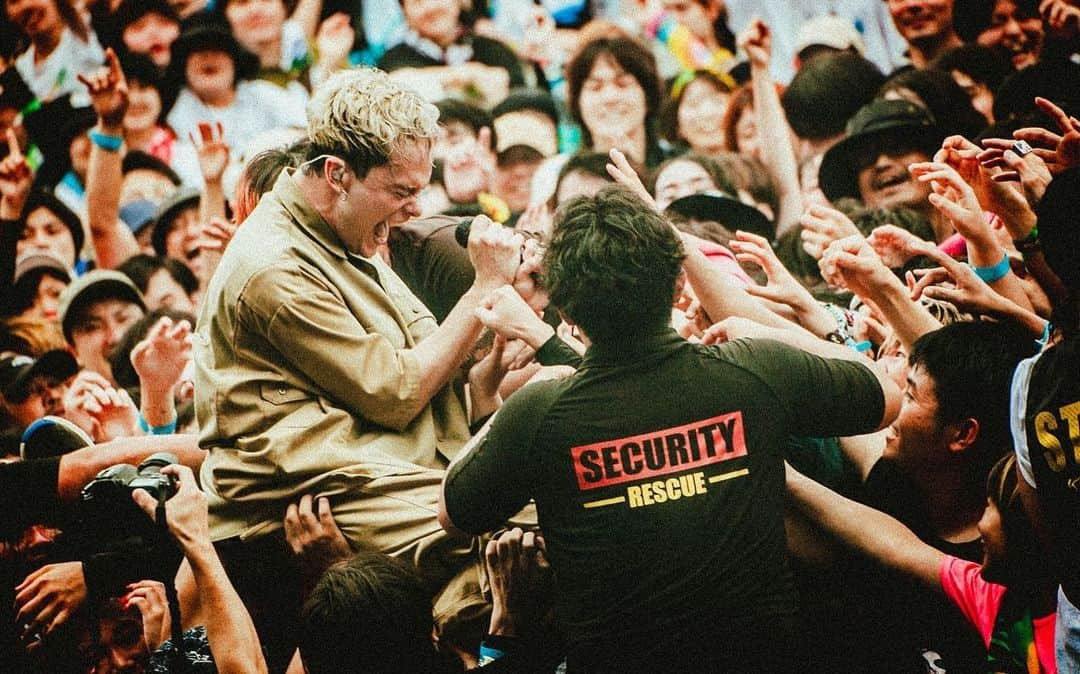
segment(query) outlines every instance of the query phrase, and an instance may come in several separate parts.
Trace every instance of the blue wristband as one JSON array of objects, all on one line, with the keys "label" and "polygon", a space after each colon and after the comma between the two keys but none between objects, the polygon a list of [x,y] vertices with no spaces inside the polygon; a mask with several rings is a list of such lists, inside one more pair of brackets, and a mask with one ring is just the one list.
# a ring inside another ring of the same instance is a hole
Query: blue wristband
[{"label": "blue wristband", "polygon": [[108,152],[116,152],[122,147],[123,139],[121,136],[106,134],[91,130],[88,135],[93,143],[99,148]]},{"label": "blue wristband", "polygon": [[138,416],[138,423],[142,431],[153,435],[169,435],[175,433],[177,426],[177,422],[175,419],[170,423],[160,426],[151,427],[140,412]]},{"label": "blue wristband", "polygon": [[1044,326],[1044,330],[1041,337],[1036,340],[1035,344],[1037,350],[1041,351],[1045,346],[1049,340],[1052,329],[1052,325],[1051,322],[1047,321]]},{"label": "blue wristband", "polygon": [[482,667],[505,656],[504,652],[481,643],[479,650],[478,664]]},{"label": "blue wristband", "polygon": [[996,265],[989,267],[979,267],[971,266],[972,269],[981,280],[989,284],[997,281],[1005,277],[1011,269],[1008,255],[1004,254],[1002,260]]}]

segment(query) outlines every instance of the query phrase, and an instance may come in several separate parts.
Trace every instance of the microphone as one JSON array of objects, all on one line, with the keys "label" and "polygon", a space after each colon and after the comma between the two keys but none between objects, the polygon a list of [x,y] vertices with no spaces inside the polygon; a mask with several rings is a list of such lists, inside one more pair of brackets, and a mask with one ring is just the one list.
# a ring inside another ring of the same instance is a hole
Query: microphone
[{"label": "microphone", "polygon": [[455,239],[460,246],[466,249],[473,220],[472,216],[467,218],[462,218],[456,226],[454,234]]}]

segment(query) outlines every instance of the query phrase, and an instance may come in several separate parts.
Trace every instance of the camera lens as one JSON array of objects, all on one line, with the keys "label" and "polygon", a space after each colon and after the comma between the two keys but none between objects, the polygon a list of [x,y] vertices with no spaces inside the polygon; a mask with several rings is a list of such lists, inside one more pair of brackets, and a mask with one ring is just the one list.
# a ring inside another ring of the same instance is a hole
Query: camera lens
[{"label": "camera lens", "polygon": [[158,473],[165,466],[178,463],[179,462],[176,456],[170,453],[164,452],[159,452],[148,457],[139,465],[138,470],[139,474],[152,473]]}]

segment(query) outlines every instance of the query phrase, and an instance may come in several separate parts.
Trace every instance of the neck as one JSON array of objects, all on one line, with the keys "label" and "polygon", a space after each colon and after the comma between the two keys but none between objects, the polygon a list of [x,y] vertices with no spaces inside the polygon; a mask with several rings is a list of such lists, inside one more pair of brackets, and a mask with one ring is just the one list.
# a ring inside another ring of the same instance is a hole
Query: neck
[{"label": "neck", "polygon": [[620,136],[600,137],[593,135],[593,149],[597,152],[607,153],[613,148],[617,148],[623,152],[632,160],[644,165],[646,160],[647,150],[647,139],[644,126],[638,126]]},{"label": "neck", "polygon": [[946,36],[932,38],[911,44],[910,56],[913,66],[917,69],[927,69],[933,60],[948,50],[964,45],[963,41],[951,30]]},{"label": "neck", "polygon": [[256,45],[254,52],[258,55],[261,68],[275,68],[279,66],[281,60],[282,48],[282,43],[280,33],[275,38]]},{"label": "neck", "polygon": [[236,88],[231,88],[221,92],[213,94],[207,97],[199,96],[203,103],[211,107],[220,108],[226,107],[232,104],[236,96]]},{"label": "neck", "polygon": [[40,62],[49,57],[59,44],[63,34],[64,27],[62,23],[58,23],[57,26],[47,31],[43,31],[39,33],[32,38],[32,42],[35,50],[34,56],[36,62]]},{"label": "neck", "polygon": [[132,130],[125,129],[124,138],[127,145],[130,150],[145,151],[150,144],[157,127],[148,127]]},{"label": "neck", "polygon": [[940,538],[955,543],[969,542],[980,537],[977,525],[982,515],[985,505],[985,496],[981,489],[964,489],[968,474],[963,465],[936,465],[914,476],[923,490],[928,504],[927,512],[934,531]]}]

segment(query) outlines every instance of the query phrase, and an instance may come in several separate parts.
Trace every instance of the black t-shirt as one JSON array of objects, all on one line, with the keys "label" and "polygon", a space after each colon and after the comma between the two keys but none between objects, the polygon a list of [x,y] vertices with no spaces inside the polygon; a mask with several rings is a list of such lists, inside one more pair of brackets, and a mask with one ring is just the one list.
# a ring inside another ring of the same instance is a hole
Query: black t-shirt
[{"label": "black t-shirt", "polygon": [[1020,364],[1013,381],[1013,437],[1018,461],[1025,479],[1036,489],[1040,510],[1053,546],[1055,569],[1063,590],[1073,605],[1080,605],[1080,513],[1080,339],[1073,337]]},{"label": "black t-shirt", "polygon": [[[509,75],[511,88],[525,86],[525,80],[521,64],[511,49],[499,41],[480,36],[468,36],[462,42],[472,48],[472,56],[469,60],[491,66],[503,68]],[[418,68],[447,65],[407,44],[402,43],[388,50],[378,61],[377,67],[388,72],[403,68]]]},{"label": "black t-shirt", "polygon": [[722,656],[737,648],[749,655],[787,647],[782,627],[795,610],[796,598],[788,563],[782,516],[785,489],[782,453],[788,434],[842,435],[867,433],[881,422],[884,400],[876,379],[866,367],[854,362],[823,359],[769,340],[742,340],[712,347],[691,344],[670,330],[613,348],[593,344],[575,375],[563,380],[533,384],[510,397],[497,415],[485,440],[451,468],[445,483],[445,504],[452,522],[468,532],[492,530],[534,498],[557,583],[557,611],[571,649],[569,661],[592,671],[622,663],[669,665],[690,647]]},{"label": "black t-shirt", "polygon": [[402,226],[391,229],[388,244],[391,255],[391,266],[398,275],[441,323],[473,283],[475,275],[467,250],[459,245],[454,238],[455,229],[461,218],[446,216],[432,216],[411,221]]},{"label": "black t-shirt", "polygon": [[[890,663],[880,671],[901,672],[932,672],[927,663],[936,663],[950,672],[985,672],[986,647],[977,631],[944,594],[926,588],[902,574],[889,572],[876,564],[861,561],[853,563],[851,588],[860,588],[864,603],[871,608],[871,626],[876,652]],[[980,539],[958,543],[945,540],[937,536],[926,508],[927,498],[920,487],[896,462],[881,458],[871,469],[864,483],[862,502],[894,517],[914,532],[925,543],[949,555],[976,562],[983,561],[983,548]]]}]

